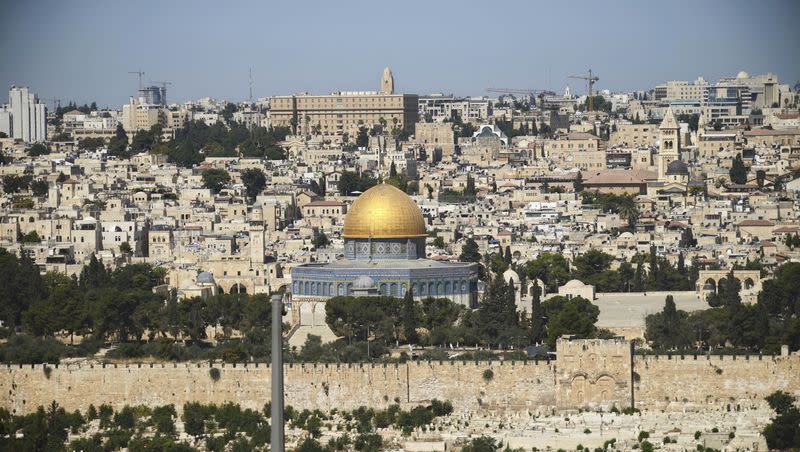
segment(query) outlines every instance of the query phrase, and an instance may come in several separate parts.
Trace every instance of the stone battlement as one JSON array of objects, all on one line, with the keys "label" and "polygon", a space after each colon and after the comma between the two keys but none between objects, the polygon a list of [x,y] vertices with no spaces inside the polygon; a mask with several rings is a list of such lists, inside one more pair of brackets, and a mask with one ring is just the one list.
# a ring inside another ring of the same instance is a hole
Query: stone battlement
[{"label": "stone battlement", "polygon": [[[293,363],[284,365],[286,403],[300,409],[353,409],[363,405],[381,409],[396,402],[406,406],[428,403],[431,399],[450,400],[457,411],[468,412],[478,411],[547,413],[561,409],[628,407],[633,399],[637,408],[697,410],[763,403],[763,397],[779,389],[800,395],[800,355],[760,356],[631,355],[630,342],[622,340],[560,340],[557,346],[558,361],[417,361],[405,363],[351,363],[347,364]],[[180,410],[185,402],[221,403],[232,401],[252,409],[261,409],[270,399],[271,367],[263,363],[130,363],[122,364],[0,365],[0,406],[18,413],[27,413],[54,400],[69,410],[107,403],[117,408],[127,405],[158,405],[173,404]],[[219,369],[219,379],[212,378],[211,368]]]}]

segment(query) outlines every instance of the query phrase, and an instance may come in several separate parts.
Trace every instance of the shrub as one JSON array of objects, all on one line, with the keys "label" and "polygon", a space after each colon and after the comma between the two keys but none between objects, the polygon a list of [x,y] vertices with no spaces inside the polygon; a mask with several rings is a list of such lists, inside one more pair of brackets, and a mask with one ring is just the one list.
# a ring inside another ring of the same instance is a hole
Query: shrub
[{"label": "shrub", "polygon": [[649,432],[645,431],[640,431],[638,435],[638,441],[641,442],[645,439],[649,438],[650,437]]},{"label": "shrub", "polygon": [[590,429],[589,428],[585,428],[587,429],[584,429],[583,433],[586,434],[590,434],[592,433]]},{"label": "shrub", "polygon": [[209,374],[212,380],[215,382],[219,381],[221,377],[221,373],[219,369],[214,367],[213,367],[209,369]]},{"label": "shrub", "polygon": [[380,450],[383,444],[383,440],[381,436],[377,434],[369,434],[363,433],[356,437],[354,445],[356,450],[361,451],[375,451]]},{"label": "shrub", "polygon": [[96,419],[97,419],[98,415],[97,411],[94,405],[90,404],[87,411],[87,419],[90,421]]},{"label": "shrub", "polygon": [[487,382],[491,381],[493,379],[494,375],[493,371],[490,369],[486,369],[483,373],[482,375],[483,379]]},{"label": "shrub", "polygon": [[735,438],[735,434],[734,432],[730,432],[728,436],[730,440]]},{"label": "shrub", "polygon": [[642,452],[653,452],[654,448],[652,444],[650,442],[646,441],[645,441],[641,443],[641,448]]},{"label": "shrub", "polygon": [[718,433],[719,431],[720,430],[716,427],[713,427],[712,429],[712,433]]},{"label": "shrub", "polygon": [[126,406],[116,414],[114,416],[114,422],[119,428],[124,429],[132,429],[135,425],[135,420],[134,411],[130,406]]},{"label": "shrub", "polygon": [[694,439],[697,440],[700,438],[702,433],[700,431],[696,431],[694,434]]},{"label": "shrub", "polygon": [[46,365],[43,366],[43,371],[46,378],[46,379],[50,379],[52,371],[52,369],[50,366]]}]

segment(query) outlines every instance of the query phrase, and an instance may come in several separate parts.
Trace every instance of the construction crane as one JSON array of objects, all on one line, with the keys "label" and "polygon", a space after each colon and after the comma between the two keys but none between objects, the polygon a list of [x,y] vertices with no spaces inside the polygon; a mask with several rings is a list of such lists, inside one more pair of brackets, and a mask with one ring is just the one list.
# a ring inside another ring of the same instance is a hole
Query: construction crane
[{"label": "construction crane", "polygon": [[142,88],[142,78],[145,74],[146,73],[140,70],[138,71],[130,71],[127,73],[132,74],[136,74],[138,75],[139,89],[140,91]]},{"label": "construction crane", "polygon": [[588,112],[593,112],[593,87],[594,83],[598,81],[599,77],[593,74],[591,69],[588,70],[588,75],[577,75],[569,76],[569,78],[586,80],[588,84]]},{"label": "construction crane", "polygon": [[172,83],[173,82],[165,81],[150,81],[150,83],[154,84],[161,85],[161,99],[162,103],[166,106],[167,105],[166,96],[166,89],[167,85],[171,85]]},{"label": "construction crane", "polygon": [[60,104],[61,100],[56,98],[55,98],[44,99],[53,103],[53,111],[54,113],[60,108]]}]

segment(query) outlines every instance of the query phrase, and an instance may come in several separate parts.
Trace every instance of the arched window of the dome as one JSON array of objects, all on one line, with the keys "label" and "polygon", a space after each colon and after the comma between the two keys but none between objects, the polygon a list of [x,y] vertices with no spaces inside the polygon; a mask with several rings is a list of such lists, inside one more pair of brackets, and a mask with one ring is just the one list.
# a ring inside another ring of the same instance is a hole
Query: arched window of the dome
[{"label": "arched window of the dome", "polygon": [[342,283],[338,283],[337,286],[337,293],[339,296],[343,296],[344,294],[344,287]]},{"label": "arched window of the dome", "polygon": [[405,295],[407,291],[407,285],[406,283],[402,283],[401,286],[401,290],[400,295],[401,297],[405,296]]},{"label": "arched window of the dome", "polygon": [[445,291],[445,295],[447,295],[451,293],[451,284],[448,280],[448,282],[445,282],[445,286],[444,291]]}]

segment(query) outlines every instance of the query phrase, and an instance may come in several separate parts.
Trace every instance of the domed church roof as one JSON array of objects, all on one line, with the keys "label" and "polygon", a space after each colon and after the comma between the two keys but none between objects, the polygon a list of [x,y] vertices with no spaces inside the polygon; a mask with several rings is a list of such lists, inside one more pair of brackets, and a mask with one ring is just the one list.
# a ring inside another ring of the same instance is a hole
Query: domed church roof
[{"label": "domed church roof", "polygon": [[390,238],[423,237],[427,235],[425,222],[421,211],[415,202],[406,194],[394,186],[384,183],[372,187],[359,196],[353,203],[345,217],[343,229],[343,237],[347,239],[356,238]]},{"label": "domed church roof", "polygon": [[679,160],[674,160],[667,166],[666,173],[668,175],[688,175],[689,171],[687,165],[683,162]]},{"label": "domed church roof", "polygon": [[354,280],[353,285],[353,289],[358,290],[365,290],[374,289],[376,286],[374,280],[370,277],[366,275],[362,275]]}]

